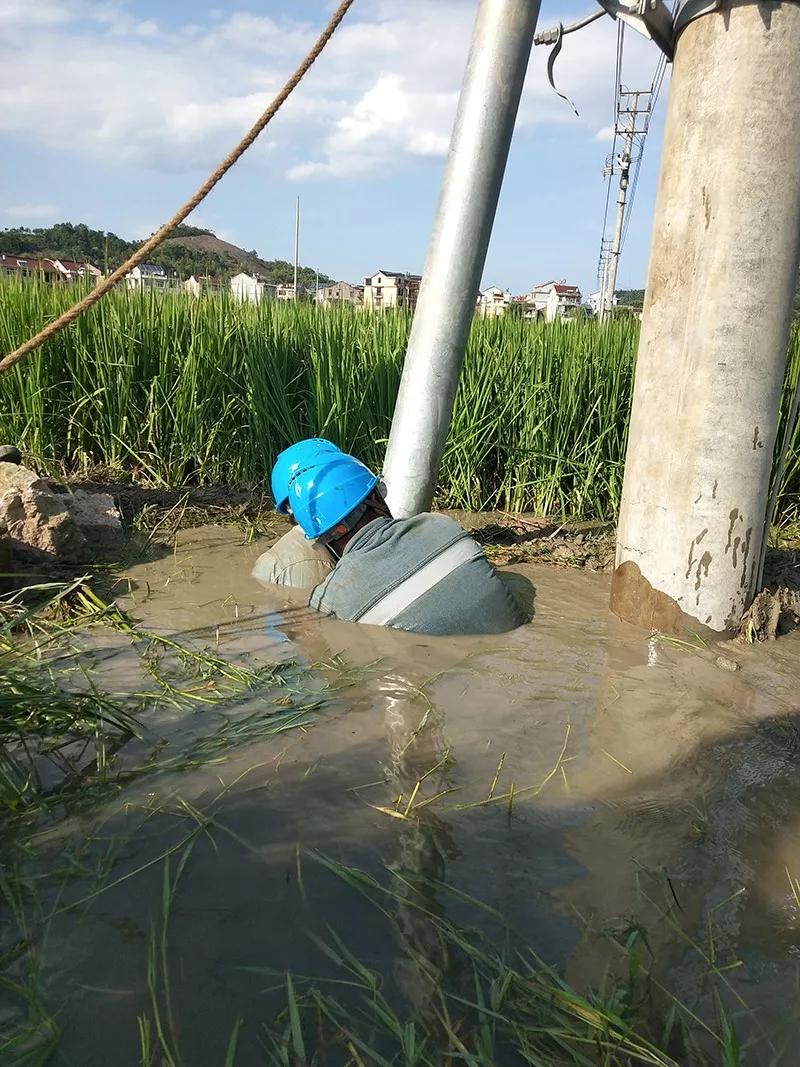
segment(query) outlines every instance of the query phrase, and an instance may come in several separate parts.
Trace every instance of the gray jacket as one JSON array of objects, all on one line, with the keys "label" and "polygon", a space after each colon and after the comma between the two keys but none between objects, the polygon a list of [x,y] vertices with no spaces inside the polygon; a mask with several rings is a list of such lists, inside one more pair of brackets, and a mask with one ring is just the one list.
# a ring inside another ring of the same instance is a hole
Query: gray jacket
[{"label": "gray jacket", "polygon": [[440,635],[498,633],[509,631],[525,622],[522,612],[477,543],[453,520],[441,514],[423,514],[407,519],[378,518],[369,523],[353,537],[328,578],[311,592],[310,607],[337,618],[387,626],[415,632]]}]

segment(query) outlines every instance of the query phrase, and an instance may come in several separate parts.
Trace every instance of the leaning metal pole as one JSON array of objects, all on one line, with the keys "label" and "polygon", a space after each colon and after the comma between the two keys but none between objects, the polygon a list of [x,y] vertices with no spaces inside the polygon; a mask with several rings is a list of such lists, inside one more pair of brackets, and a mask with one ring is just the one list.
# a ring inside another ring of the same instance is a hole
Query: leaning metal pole
[{"label": "leaning metal pole", "polygon": [[388,504],[395,517],[406,517],[429,509],[451,419],[454,400],[515,122],[540,6],[539,0],[480,0],[435,220],[391,428],[384,471]]},{"label": "leaning metal pole", "polygon": [[800,245],[800,3],[725,0],[720,11],[704,14],[685,28],[677,40],[639,348],[610,607],[619,617],[650,629],[674,631],[700,623],[718,632],[736,630],[753,597],[759,564]]}]

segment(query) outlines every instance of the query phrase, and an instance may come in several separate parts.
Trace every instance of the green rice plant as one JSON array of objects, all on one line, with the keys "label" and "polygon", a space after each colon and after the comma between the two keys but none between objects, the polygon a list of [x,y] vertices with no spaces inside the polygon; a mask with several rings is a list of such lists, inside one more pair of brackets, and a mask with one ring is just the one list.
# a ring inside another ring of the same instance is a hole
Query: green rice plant
[{"label": "green rice plant", "polygon": [[[265,488],[275,453],[301,436],[324,435],[381,469],[410,329],[410,316],[402,311],[375,315],[349,307],[320,308],[309,304],[237,304],[225,293],[198,300],[177,292],[119,292],[112,293],[60,335],[0,379],[0,438],[17,442],[35,459],[70,476],[100,469],[153,486],[176,488],[186,484]],[[473,322],[438,486],[438,505],[472,509],[493,508],[584,518],[613,518],[619,508],[639,325],[634,319],[540,323],[509,316]],[[0,345],[7,351],[63,310],[71,300],[70,289],[34,281],[0,280]],[[800,425],[793,428],[777,499],[779,520],[800,512]],[[794,329],[778,439],[782,442],[800,369],[800,331]]]}]

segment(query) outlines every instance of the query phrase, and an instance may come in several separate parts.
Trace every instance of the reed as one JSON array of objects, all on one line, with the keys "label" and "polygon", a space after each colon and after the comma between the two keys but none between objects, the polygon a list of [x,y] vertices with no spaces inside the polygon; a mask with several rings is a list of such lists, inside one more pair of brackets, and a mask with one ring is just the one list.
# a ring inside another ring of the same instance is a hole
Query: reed
[{"label": "reed", "polygon": [[[18,442],[29,454],[71,476],[104,468],[116,476],[171,489],[186,484],[264,487],[276,452],[301,436],[325,435],[380,469],[411,323],[407,313],[372,315],[347,307],[320,309],[312,305],[238,305],[226,294],[193,299],[179,293],[115,292],[39,352],[0,379],[0,439]],[[509,317],[474,321],[439,484],[438,505],[476,510],[494,508],[585,518],[613,518],[619,506],[638,331],[636,320],[547,324]],[[8,351],[65,307],[73,294],[65,287],[10,280],[0,283],[0,346]],[[800,500],[800,434],[794,431],[778,506],[779,517],[797,513]],[[788,418],[792,388],[800,375],[800,332],[794,330],[781,424]]]}]

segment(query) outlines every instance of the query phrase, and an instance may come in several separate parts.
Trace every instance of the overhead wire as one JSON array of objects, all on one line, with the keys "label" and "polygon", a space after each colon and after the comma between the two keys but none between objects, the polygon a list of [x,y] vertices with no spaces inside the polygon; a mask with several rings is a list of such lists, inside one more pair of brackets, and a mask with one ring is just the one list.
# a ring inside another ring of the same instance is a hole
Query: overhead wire
[{"label": "overhead wire", "polygon": [[354,0],[341,0],[309,52],[266,109],[237,144],[182,207],[145,242],[119,267],[103,280],[89,293],[70,307],[60,316],[0,360],[0,373],[6,372],[24,357],[32,352],[73,322],[120,282],[129,271],[144,261],[199,204],[251,146],[305,76],[337,29]]},{"label": "overhead wire", "polygon": [[656,108],[666,74],[667,62],[666,56],[662,53],[658,60],[649,91],[650,95],[650,104],[644,119],[643,130],[638,136],[636,157],[631,178],[627,209],[621,237],[620,250],[624,247],[633,211],[639,179],[649,125]]}]

